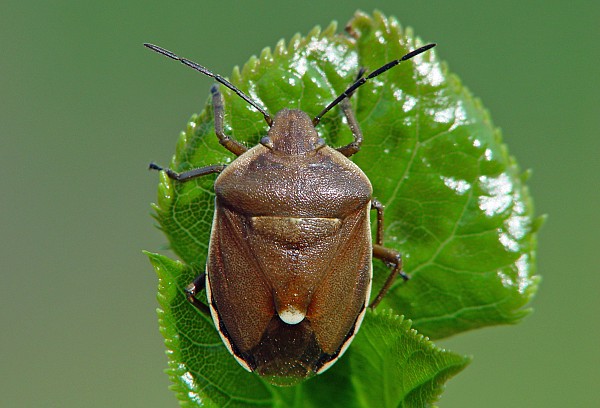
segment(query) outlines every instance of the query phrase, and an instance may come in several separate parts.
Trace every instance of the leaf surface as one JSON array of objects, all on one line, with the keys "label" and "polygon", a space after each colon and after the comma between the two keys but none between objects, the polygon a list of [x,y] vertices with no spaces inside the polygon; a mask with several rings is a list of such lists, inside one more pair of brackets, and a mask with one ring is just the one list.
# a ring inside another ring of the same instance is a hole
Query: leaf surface
[{"label": "leaf surface", "polygon": [[[534,219],[531,201],[519,170],[484,108],[437,57],[434,49],[403,63],[364,85],[351,99],[364,135],[362,150],[352,157],[372,181],[375,196],[385,205],[385,245],[403,253],[404,269],[413,278],[406,283],[398,281],[379,307],[394,312],[369,314],[348,353],[327,372],[295,387],[277,389],[239,367],[222,344],[211,321],[196,311],[186,300],[182,289],[204,270],[214,207],[214,175],[179,184],[161,174],[155,216],[182,264],[158,255],[149,256],[159,276],[160,325],[169,350],[169,371],[178,397],[190,406],[266,406],[318,407],[323,406],[366,407],[382,401],[387,406],[422,406],[436,400],[444,381],[465,366],[466,359],[437,349],[414,334],[409,323],[393,316],[400,313],[412,319],[412,327],[433,339],[489,325],[516,323],[529,312],[523,308],[535,292],[538,278],[534,275],[536,232],[542,221]],[[335,24],[322,31],[315,29],[304,38],[297,35],[287,44],[282,41],[271,51],[266,48],[258,58],[251,58],[242,69],[233,71],[231,81],[274,115],[281,108],[303,109],[313,117],[353,82],[361,65],[371,71],[423,44],[409,29],[403,30],[395,20],[376,13],[372,17],[358,12],[349,25],[352,36],[337,33]],[[214,128],[210,103],[199,115],[194,115],[180,137],[171,168],[179,172],[207,165],[230,163],[235,157],[219,145]],[[269,129],[261,115],[222,86],[225,102],[225,132],[248,146],[256,145]],[[330,146],[340,146],[353,140],[341,112],[336,108],[325,116],[317,130]],[[382,262],[374,261],[374,295],[390,271]],[[371,370],[379,364],[390,364],[383,370]],[[410,388],[414,379],[421,381],[419,388]]]},{"label": "leaf surface", "polygon": [[410,323],[389,310],[382,312],[369,312],[348,353],[327,372],[294,387],[280,388],[265,383],[257,376],[243,370],[225,349],[211,321],[188,305],[181,288],[195,273],[190,267],[161,255],[147,253],[159,277],[159,321],[170,359],[167,371],[174,384],[172,388],[184,406],[245,407],[265,406],[284,407],[361,407],[365,408],[394,407],[423,407],[437,400],[446,380],[468,365],[469,359],[436,347],[426,338],[411,329]]}]

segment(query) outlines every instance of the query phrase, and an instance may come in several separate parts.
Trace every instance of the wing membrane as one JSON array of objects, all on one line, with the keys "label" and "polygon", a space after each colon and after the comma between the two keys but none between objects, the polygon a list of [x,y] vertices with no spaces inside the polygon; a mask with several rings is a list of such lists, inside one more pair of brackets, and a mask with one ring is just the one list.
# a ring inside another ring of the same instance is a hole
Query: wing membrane
[{"label": "wing membrane", "polygon": [[248,246],[245,232],[247,228],[245,217],[235,212],[221,206],[217,206],[211,240],[207,267],[213,300],[213,304],[217,310],[220,318],[236,346],[243,352],[248,351],[259,342],[266,328],[274,313],[272,297],[270,286],[265,280],[259,263]]}]

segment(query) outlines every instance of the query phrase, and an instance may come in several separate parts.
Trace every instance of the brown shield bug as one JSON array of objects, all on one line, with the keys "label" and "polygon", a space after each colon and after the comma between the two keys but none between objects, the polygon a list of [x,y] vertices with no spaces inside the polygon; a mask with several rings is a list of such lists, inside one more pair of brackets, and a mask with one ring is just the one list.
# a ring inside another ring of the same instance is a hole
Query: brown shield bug
[{"label": "brown shield bug", "polygon": [[[229,88],[262,114],[270,128],[259,144],[250,149],[225,134],[223,98],[216,85],[211,88],[215,131],[221,145],[239,157],[228,165],[214,165],[178,173],[151,163],[150,169],[164,170],[171,179],[182,182],[213,173],[219,173],[215,183],[215,209],[205,272],[186,288],[188,300],[201,311],[210,315],[227,349],[246,370],[255,372],[280,385],[288,385],[306,377],[324,372],[344,353],[358,330],[368,307],[375,308],[397,276],[409,279],[402,271],[401,255],[396,251],[383,246],[383,207],[372,195],[372,186],[366,175],[348,158],[359,151],[363,137],[349,100],[354,91],[370,79],[435,46],[429,43],[365,75],[362,69],[355,82],[312,119],[304,111],[283,109],[274,118],[248,96],[222,77],[193,62],[155,45],[145,44],[151,50],[178,61],[212,78]],[[324,115],[339,103],[354,137],[353,143],[337,148],[328,147],[315,129]],[[372,257],[384,260],[391,268],[391,272],[375,299],[369,304],[372,280]],[[374,244],[372,238],[369,213],[372,209],[377,210],[377,225]],[[204,287],[206,291],[208,306],[195,297]]]}]

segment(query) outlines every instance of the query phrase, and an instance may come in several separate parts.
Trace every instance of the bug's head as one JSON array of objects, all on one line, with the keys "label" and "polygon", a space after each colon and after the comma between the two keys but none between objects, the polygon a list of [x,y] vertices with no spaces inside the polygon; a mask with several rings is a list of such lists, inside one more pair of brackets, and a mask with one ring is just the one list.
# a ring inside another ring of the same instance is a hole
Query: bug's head
[{"label": "bug's head", "polygon": [[268,135],[261,140],[261,144],[275,152],[279,152],[290,155],[295,155],[304,154],[318,149],[326,145],[324,140],[319,137],[316,131],[311,118],[304,112],[300,110],[293,110],[283,109],[277,113],[269,130]]}]

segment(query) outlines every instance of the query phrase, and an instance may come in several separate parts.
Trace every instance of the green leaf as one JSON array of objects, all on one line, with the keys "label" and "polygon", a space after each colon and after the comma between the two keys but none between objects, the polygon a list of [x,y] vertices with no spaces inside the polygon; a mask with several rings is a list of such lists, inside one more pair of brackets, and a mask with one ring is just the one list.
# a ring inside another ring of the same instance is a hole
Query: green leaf
[{"label": "green leaf", "polygon": [[158,312],[160,329],[165,339],[169,361],[169,367],[166,371],[173,383],[172,389],[183,406],[194,407],[198,406],[215,407],[248,407],[269,405],[272,399],[271,393],[258,377],[245,371],[231,356],[223,344],[211,320],[199,312],[187,302],[183,290],[186,285],[193,280],[197,272],[190,267],[161,255],[147,253],[159,277],[158,301],[161,308]]},{"label": "green leaf", "polygon": [[[390,71],[384,83],[367,84],[359,95],[357,114],[367,141],[355,161],[373,181],[376,196],[386,207],[386,244],[403,252],[405,269],[414,278],[405,285],[398,284],[383,304],[410,317],[416,329],[434,339],[484,326],[517,322],[530,311],[521,309],[536,291],[538,278],[534,276],[536,235],[541,220],[534,221],[532,203],[516,163],[502,143],[500,132],[492,124],[487,111],[433,53],[426,53],[414,59],[415,67],[407,64]],[[357,44],[361,65],[374,67],[419,45],[408,29],[403,36],[396,20],[358,15],[351,24],[358,37]],[[376,276],[385,277],[386,267],[377,263]]]},{"label": "green leaf", "polygon": [[259,406],[292,407],[378,407],[422,407],[438,399],[444,382],[468,364],[469,359],[437,348],[428,340],[410,328],[410,323],[397,316],[390,310],[383,312],[369,312],[348,353],[327,372],[295,387],[281,388],[266,384],[257,376],[243,370],[225,349],[211,321],[188,305],[181,286],[193,279],[194,272],[190,267],[161,255],[147,253],[159,277],[159,320],[170,358],[168,373],[174,384],[172,388],[184,406],[246,407]]},{"label": "green leaf", "polygon": [[[385,205],[385,245],[403,253],[404,268],[413,278],[405,283],[397,282],[380,306],[411,318],[414,329],[434,339],[481,327],[517,322],[530,311],[523,309],[536,290],[535,261],[536,232],[542,220],[533,218],[533,207],[521,173],[483,107],[437,57],[434,49],[403,63],[361,87],[351,99],[365,138],[361,151],[352,157],[372,181],[375,196]],[[260,405],[310,407],[331,405],[363,407],[378,403],[420,406],[435,399],[444,380],[465,366],[465,359],[448,353],[419,353],[412,359],[396,350],[408,350],[416,340],[406,322],[397,321],[392,329],[389,315],[369,314],[348,353],[327,372],[297,386],[277,389],[239,367],[223,346],[212,323],[187,303],[182,289],[204,270],[214,207],[213,175],[182,183],[174,182],[161,173],[155,216],[182,264],[157,255],[149,255],[159,277],[160,325],[169,350],[169,373],[179,398],[190,406],[224,406]],[[300,108],[314,116],[352,82],[361,66],[373,70],[423,44],[409,29],[402,30],[396,20],[376,13],[372,17],[358,12],[349,24],[353,36],[337,33],[334,23],[323,32],[316,28],[304,38],[296,35],[287,45],[281,40],[273,50],[264,49],[259,58],[251,58],[241,70],[235,69],[230,80],[273,114],[282,108]],[[217,143],[210,104],[198,115],[194,115],[181,135],[170,167],[179,172],[212,164],[229,164],[235,157]],[[222,86],[225,102],[225,133],[252,147],[268,132],[262,116]],[[352,137],[341,112],[335,109],[324,117],[317,131],[332,147],[348,143]],[[374,294],[390,270],[375,260]],[[390,370],[366,374],[366,367],[384,356]],[[378,349],[368,352],[364,342],[378,332],[386,338],[373,343]],[[403,377],[417,372],[423,380],[418,391]]]},{"label": "green leaf", "polygon": [[436,401],[446,380],[463,369],[468,364],[469,359],[437,348],[429,340],[410,328],[410,323],[389,311],[371,313],[352,346],[351,367],[353,372],[362,374],[352,378],[361,406],[366,407],[390,408],[395,407],[423,407]]}]

